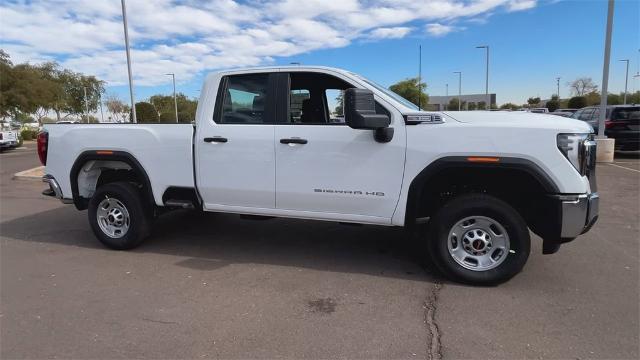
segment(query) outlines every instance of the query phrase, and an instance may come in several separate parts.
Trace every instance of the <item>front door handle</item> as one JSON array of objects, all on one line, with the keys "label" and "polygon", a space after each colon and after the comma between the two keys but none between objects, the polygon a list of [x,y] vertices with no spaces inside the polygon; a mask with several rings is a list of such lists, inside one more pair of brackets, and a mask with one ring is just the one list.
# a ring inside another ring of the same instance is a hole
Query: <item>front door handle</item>
[{"label": "front door handle", "polygon": [[210,143],[213,142],[221,143],[225,143],[229,140],[228,139],[223,137],[217,136],[213,137],[206,137],[204,138],[204,142]]},{"label": "front door handle", "polygon": [[283,144],[306,144],[309,142],[305,139],[299,138],[283,138],[285,139],[280,139],[280,143]]}]

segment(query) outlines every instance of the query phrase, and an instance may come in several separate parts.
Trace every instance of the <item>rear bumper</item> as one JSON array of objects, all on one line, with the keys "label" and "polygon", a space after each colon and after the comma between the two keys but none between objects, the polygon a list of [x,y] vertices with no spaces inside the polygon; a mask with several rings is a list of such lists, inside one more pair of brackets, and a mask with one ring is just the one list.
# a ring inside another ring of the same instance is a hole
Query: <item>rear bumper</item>
[{"label": "rear bumper", "polygon": [[628,130],[617,130],[614,129],[610,130],[605,130],[605,134],[607,137],[615,139],[615,150],[627,150],[631,151],[636,150],[640,150],[640,131]]},{"label": "rear bumper", "polygon": [[47,174],[42,177],[42,181],[48,184],[50,188],[43,190],[42,195],[54,197],[59,200],[66,204],[73,203],[73,199],[64,199],[63,193],[59,184],[56,180],[52,175]]}]

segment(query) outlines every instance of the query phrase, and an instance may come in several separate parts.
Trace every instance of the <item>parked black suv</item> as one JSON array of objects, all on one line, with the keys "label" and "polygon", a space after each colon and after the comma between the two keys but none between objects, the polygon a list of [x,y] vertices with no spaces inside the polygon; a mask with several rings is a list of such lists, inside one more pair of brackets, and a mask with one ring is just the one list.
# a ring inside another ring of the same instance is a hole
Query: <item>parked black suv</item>
[{"label": "parked black suv", "polygon": [[[605,135],[610,138],[615,138],[615,150],[627,150],[631,151],[640,150],[640,105],[615,105],[613,106],[608,106],[605,123]],[[580,109],[573,114],[572,118],[583,120],[591,125],[596,133],[598,132],[598,123],[600,112],[599,106],[593,106]]]}]

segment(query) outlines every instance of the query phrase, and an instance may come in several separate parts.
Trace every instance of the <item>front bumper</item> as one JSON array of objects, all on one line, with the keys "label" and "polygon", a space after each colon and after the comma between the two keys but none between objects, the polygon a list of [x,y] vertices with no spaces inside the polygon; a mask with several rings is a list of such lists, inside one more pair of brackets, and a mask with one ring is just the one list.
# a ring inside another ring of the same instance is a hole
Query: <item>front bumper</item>
[{"label": "front bumper", "polygon": [[561,205],[561,239],[571,240],[578,236],[587,232],[596,223],[599,213],[599,196],[597,192],[596,193],[576,195],[558,195]]},{"label": "front bumper", "polygon": [[550,202],[546,208],[548,212],[546,217],[547,221],[543,227],[543,232],[539,234],[543,239],[543,254],[552,254],[558,251],[561,244],[569,242],[573,240],[580,235],[586,233],[597,221],[599,213],[599,196],[597,192],[592,193],[572,195],[564,194],[551,195],[548,199]]}]

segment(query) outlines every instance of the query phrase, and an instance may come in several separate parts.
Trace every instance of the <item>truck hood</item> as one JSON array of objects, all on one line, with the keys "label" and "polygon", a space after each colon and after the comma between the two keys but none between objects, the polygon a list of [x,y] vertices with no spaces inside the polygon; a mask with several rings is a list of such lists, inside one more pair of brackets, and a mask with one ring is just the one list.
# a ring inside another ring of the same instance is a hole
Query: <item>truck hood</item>
[{"label": "truck hood", "polygon": [[553,115],[524,112],[511,112],[469,111],[462,111],[458,112],[444,112],[445,115],[459,122],[485,126],[524,128],[529,128],[559,130],[557,132],[586,133],[594,132],[592,128],[588,123],[579,120]]}]

